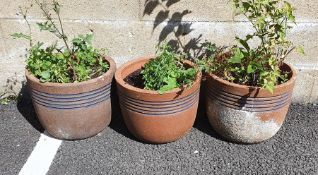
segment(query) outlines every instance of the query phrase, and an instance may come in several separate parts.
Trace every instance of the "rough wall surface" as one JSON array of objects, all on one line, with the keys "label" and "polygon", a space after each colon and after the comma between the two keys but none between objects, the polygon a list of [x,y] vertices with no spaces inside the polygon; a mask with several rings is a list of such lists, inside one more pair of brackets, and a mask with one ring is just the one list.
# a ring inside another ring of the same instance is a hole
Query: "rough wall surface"
[{"label": "rough wall surface", "polygon": [[[235,35],[243,35],[251,30],[251,26],[242,18],[235,18],[233,21],[231,6],[228,1],[220,0],[204,0],[200,1],[190,0],[181,0],[177,2],[169,7],[170,14],[177,14],[173,21],[166,20],[162,22],[162,15],[157,15],[163,7],[152,5],[146,5],[144,0],[94,0],[90,1],[82,0],[60,0],[59,2],[63,5],[62,12],[63,19],[67,33],[71,36],[81,33],[87,33],[93,29],[95,38],[94,40],[96,47],[108,48],[110,52],[109,54],[114,58],[118,66],[131,59],[144,55],[153,54],[160,39],[164,38],[173,40],[174,36],[173,32],[168,35],[171,28],[179,24],[178,16],[185,23],[191,23],[191,29],[193,29],[189,34],[182,36],[181,40],[185,45],[189,42],[191,38],[198,38],[202,41],[206,40],[222,45],[227,45],[235,43],[234,38]],[[297,83],[294,93],[293,101],[305,103],[318,101],[318,0],[289,0],[296,8],[296,15],[298,23],[289,33],[290,39],[296,44],[301,44],[305,46],[306,55],[301,57],[296,54],[290,55],[288,61],[296,67],[299,71]],[[17,14],[19,5],[23,6],[30,3],[28,0],[1,0],[0,13],[0,94],[8,89],[9,86],[13,85],[14,92],[18,92],[22,85],[21,82],[25,80],[24,76],[24,72],[26,49],[29,43],[11,39],[10,34],[14,32],[26,32],[27,28],[26,23]],[[30,12],[29,17],[33,27],[33,32],[35,39],[43,41],[52,41],[56,40],[53,35],[43,32],[40,34],[34,24],[42,20],[41,12],[37,8],[33,8]]]}]

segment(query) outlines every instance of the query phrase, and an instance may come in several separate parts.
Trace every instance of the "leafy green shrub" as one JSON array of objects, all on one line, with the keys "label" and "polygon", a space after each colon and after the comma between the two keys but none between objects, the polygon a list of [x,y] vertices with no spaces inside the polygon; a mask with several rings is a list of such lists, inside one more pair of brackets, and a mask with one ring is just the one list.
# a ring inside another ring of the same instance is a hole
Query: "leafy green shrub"
[{"label": "leafy green shrub", "polygon": [[144,68],[141,73],[144,81],[145,89],[158,91],[161,94],[168,91],[178,87],[190,85],[194,81],[196,77],[197,71],[195,68],[186,68],[182,62],[179,55],[172,51],[168,45],[164,44],[159,49],[158,55],[156,58],[152,59],[147,63],[145,64]]},{"label": "leafy green shrub", "polygon": [[[288,72],[284,72],[280,69],[286,56],[295,49],[300,52],[305,53],[302,47],[296,48],[286,37],[286,31],[291,28],[290,22],[295,24],[295,17],[293,14],[293,7],[287,1],[279,0],[232,0],[235,8],[235,15],[244,15],[252,25],[255,32],[247,35],[243,38],[235,37],[241,47],[235,46],[228,48],[219,48],[210,43],[205,43],[205,49],[211,54],[204,60],[198,61],[203,70],[209,73],[212,73],[228,81],[244,85],[262,87],[268,89],[272,94],[275,86],[288,80]],[[257,39],[261,42],[256,47],[252,48],[249,43],[252,39]]]},{"label": "leafy green shrub", "polygon": [[20,9],[20,13],[27,22],[29,29],[29,35],[18,33],[11,35],[15,38],[21,38],[29,40],[30,44],[29,55],[27,61],[27,69],[42,82],[67,83],[85,81],[99,76],[106,72],[110,67],[103,57],[107,53],[103,50],[96,49],[92,47],[93,34],[81,35],[72,39],[71,45],[69,47],[68,38],[65,34],[60,16],[60,4],[55,0],[53,0],[53,10],[57,16],[60,27],[54,21],[50,11],[46,9],[46,4],[44,4],[38,0],[34,1],[42,11],[46,21],[41,23],[37,23],[37,24],[41,31],[48,31],[53,34],[64,42],[64,47],[58,47],[56,43],[47,47],[41,42],[33,44],[30,25],[27,19],[27,13],[30,8]]}]

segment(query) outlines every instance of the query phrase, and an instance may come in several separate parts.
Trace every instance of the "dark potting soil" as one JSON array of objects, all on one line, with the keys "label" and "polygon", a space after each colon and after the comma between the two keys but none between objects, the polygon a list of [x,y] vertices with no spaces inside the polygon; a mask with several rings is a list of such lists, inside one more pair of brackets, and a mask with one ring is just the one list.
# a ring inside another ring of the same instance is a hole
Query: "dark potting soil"
[{"label": "dark potting soil", "polygon": [[126,77],[124,79],[125,82],[128,83],[128,84],[141,89],[144,89],[144,82],[142,78],[141,71],[143,70],[139,69],[135,71],[130,74]]}]

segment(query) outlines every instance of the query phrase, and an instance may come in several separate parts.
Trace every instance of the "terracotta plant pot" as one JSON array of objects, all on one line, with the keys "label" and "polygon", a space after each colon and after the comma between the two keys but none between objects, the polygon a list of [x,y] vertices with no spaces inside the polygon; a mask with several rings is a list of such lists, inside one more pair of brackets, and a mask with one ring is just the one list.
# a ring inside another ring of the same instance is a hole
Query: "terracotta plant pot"
[{"label": "terracotta plant pot", "polygon": [[258,143],[273,137],[281,127],[285,119],[291,101],[292,93],[296,77],[296,72],[290,65],[284,64],[281,69],[290,72],[290,77],[289,81],[275,87],[274,94],[272,94],[268,91],[262,88],[252,87],[231,83],[220,78],[212,74],[209,75],[207,79],[207,89],[208,97],[206,101],[207,114],[210,122],[216,132],[230,141],[244,143]]},{"label": "terracotta plant pot", "polygon": [[115,77],[117,84],[117,90],[119,97],[121,109],[125,124],[133,135],[143,141],[153,143],[165,143],[174,141],[185,135],[192,127],[196,117],[198,105],[201,77],[201,73],[198,73],[195,81],[191,87],[183,89],[177,88],[161,95],[155,91],[146,90],[134,87],[125,82],[124,79],[129,75],[137,70],[141,69],[147,61],[154,57],[143,57],[129,62],[124,65],[116,72]]},{"label": "terracotta plant pot", "polygon": [[97,134],[107,127],[111,120],[111,103],[110,96],[111,84],[116,68],[115,62],[109,57],[106,59],[110,66],[108,71],[100,77],[83,82],[77,83],[40,83],[40,81],[27,70],[26,71],[27,84],[29,88],[36,114],[41,124],[47,131],[50,134],[54,137],[61,139],[71,140],[88,138]]}]

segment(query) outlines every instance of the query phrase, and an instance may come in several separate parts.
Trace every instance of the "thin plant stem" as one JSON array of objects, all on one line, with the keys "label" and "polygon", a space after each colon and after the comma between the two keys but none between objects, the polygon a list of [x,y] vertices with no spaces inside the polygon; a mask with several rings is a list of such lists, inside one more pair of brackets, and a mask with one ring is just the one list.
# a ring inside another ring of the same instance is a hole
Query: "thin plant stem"
[{"label": "thin plant stem", "polygon": [[[32,36],[31,38],[32,34],[32,31],[31,26],[27,18],[27,15],[29,8],[26,8],[25,12],[24,13],[22,7],[18,7],[20,8],[20,13],[23,17],[27,24],[29,32],[30,39],[29,40],[29,44],[31,48],[33,45]],[[30,9],[32,6],[31,4],[31,6]]]},{"label": "thin plant stem", "polygon": [[62,38],[62,39],[70,54],[73,52],[71,50],[67,43],[66,37],[65,36],[58,28],[54,22],[51,16],[46,10],[46,8],[45,10],[42,3],[41,3],[37,0],[35,0],[36,3],[40,8],[44,14],[47,19],[48,20],[49,20],[52,25],[56,31],[57,31],[58,35],[55,34],[57,37]]}]

